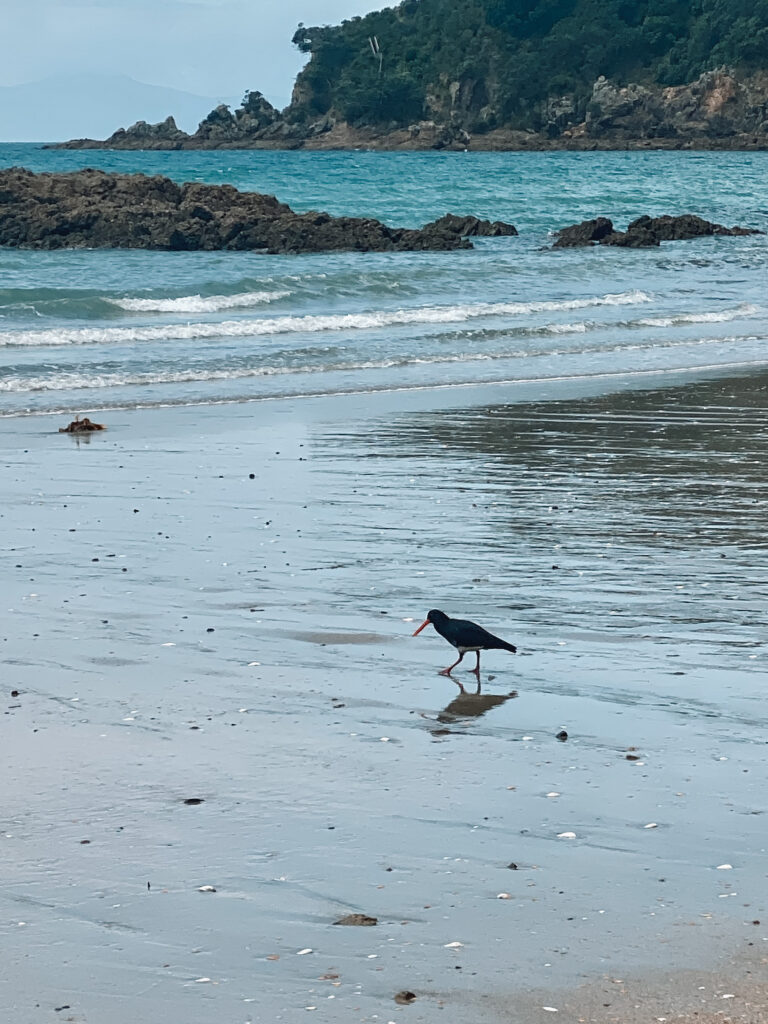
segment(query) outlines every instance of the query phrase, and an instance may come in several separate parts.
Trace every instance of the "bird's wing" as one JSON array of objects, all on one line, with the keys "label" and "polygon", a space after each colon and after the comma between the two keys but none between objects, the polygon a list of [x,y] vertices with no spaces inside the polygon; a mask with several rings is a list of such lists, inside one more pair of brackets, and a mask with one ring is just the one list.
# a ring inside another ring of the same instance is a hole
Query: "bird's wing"
[{"label": "bird's wing", "polygon": [[462,643],[464,642],[481,645],[490,644],[492,645],[500,641],[500,638],[491,633],[481,626],[469,620],[454,620],[457,627],[460,627],[461,631]]}]

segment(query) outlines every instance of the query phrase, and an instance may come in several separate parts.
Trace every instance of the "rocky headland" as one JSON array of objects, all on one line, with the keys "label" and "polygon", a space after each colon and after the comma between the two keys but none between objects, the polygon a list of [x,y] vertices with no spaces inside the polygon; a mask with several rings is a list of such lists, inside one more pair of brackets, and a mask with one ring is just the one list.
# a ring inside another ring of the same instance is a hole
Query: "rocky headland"
[{"label": "rocky headland", "polygon": [[454,250],[473,247],[467,236],[517,235],[514,225],[449,214],[419,229],[392,228],[372,218],[335,217],[323,212],[297,213],[273,196],[240,192],[231,185],[179,184],[165,177],[112,173],[91,169],[68,173],[35,173],[18,167],[0,171],[0,245],[37,249],[84,248],[134,248],[168,250],[227,250],[286,253],[348,250],[366,252]]},{"label": "rocky headland", "polygon": [[540,106],[529,128],[495,126],[490,116],[483,124],[472,105],[474,92],[468,83],[459,81],[449,90],[454,102],[437,110],[434,117],[405,124],[352,122],[332,112],[316,117],[307,116],[305,99],[296,92],[293,103],[281,113],[258,92],[249,92],[235,112],[223,104],[209,113],[192,135],[179,130],[172,116],[154,126],[143,121],[118,130],[105,140],[78,139],[58,144],[58,148],[81,149],[177,150],[192,149],[330,149],[511,151],[653,149],[757,150],[768,148],[768,74],[763,72],[742,78],[727,67],[703,73],[690,84],[666,87],[636,84],[622,85],[601,76],[594,82],[587,104],[568,94],[550,96]]}]

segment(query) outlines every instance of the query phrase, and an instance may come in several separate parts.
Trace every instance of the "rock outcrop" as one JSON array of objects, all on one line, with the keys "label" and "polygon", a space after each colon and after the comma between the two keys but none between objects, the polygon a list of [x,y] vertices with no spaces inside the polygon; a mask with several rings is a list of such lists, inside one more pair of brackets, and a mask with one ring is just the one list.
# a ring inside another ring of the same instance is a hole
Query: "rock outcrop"
[{"label": "rock outcrop", "polygon": [[[188,134],[178,128],[173,117],[169,116],[162,123],[150,124],[141,120],[126,129],[119,129],[101,144],[104,148],[117,149],[179,149],[184,141],[189,138]],[[93,148],[92,144],[94,140],[82,139],[65,144],[66,148]]]},{"label": "rock outcrop", "polygon": [[462,237],[487,237],[516,236],[518,232],[514,225],[500,221],[481,220],[474,216],[462,217],[451,214],[447,214],[425,227],[441,230],[447,230]]},{"label": "rock outcrop", "polygon": [[156,126],[141,122],[116,132],[106,140],[81,139],[59,144],[62,148],[155,149],[205,149],[228,148],[282,149],[346,149],[357,148],[426,150],[691,149],[768,149],[768,74],[761,72],[742,79],[726,67],[704,73],[689,84],[665,88],[637,84],[619,85],[601,76],[594,84],[586,107],[572,95],[551,96],[541,107],[527,130],[505,127],[490,107],[473,108],[483,95],[479,88],[449,90],[455,102],[438,115],[446,120],[423,120],[401,125],[351,124],[330,113],[308,119],[298,113],[303,100],[300,90],[287,110],[279,112],[258,92],[247,92],[240,107],[233,111],[222,104],[209,113],[192,135],[180,131],[171,117]]},{"label": "rock outcrop", "polygon": [[742,82],[730,69],[721,68],[703,74],[689,84],[661,89],[652,89],[634,84],[620,87],[601,76],[594,85],[583,128],[585,135],[596,139],[608,137],[617,140],[658,140],[727,139],[746,134],[761,135],[768,146],[768,89],[762,75]]},{"label": "rock outcrop", "polygon": [[240,192],[231,185],[179,184],[160,176],[113,174],[91,169],[65,174],[35,173],[19,167],[0,171],[0,245],[38,249],[98,247],[174,250],[246,250],[271,253],[319,252],[337,250],[370,251],[438,251],[472,247],[465,234],[517,234],[513,226],[448,215],[420,229],[391,228],[374,219],[335,217],[323,212],[296,213],[273,196]]},{"label": "rock outcrop", "polygon": [[601,217],[564,228],[557,232],[556,248],[568,248],[601,245],[635,248],[656,247],[663,241],[682,240],[708,236],[738,236],[761,234],[759,230],[735,226],[731,228],[706,220],[695,215],[687,214],[676,216],[666,215],[654,218],[644,215],[629,224],[626,231],[617,231],[609,218]]}]

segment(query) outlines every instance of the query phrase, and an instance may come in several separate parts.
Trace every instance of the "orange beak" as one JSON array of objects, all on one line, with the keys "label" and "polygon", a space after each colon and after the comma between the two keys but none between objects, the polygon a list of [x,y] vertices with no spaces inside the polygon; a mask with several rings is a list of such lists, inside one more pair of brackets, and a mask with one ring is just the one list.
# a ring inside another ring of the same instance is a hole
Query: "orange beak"
[{"label": "orange beak", "polygon": [[411,635],[416,636],[426,627],[431,624],[429,618],[422,623],[422,625]]}]

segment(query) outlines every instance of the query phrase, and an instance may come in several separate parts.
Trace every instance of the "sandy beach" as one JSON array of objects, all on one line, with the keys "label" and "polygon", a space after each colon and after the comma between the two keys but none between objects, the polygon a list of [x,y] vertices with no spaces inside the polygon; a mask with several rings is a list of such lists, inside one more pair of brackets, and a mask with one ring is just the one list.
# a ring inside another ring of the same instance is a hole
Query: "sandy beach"
[{"label": "sandy beach", "polygon": [[[0,418],[5,566],[2,576],[2,842],[0,1018],[12,1024],[71,1021],[80,1024],[254,1024],[300,1020],[538,1024],[545,1021],[765,1021],[768,1017],[768,896],[766,885],[765,535],[768,376],[649,375],[142,410],[78,410],[106,423],[106,431],[85,441],[56,433],[68,416]],[[410,635],[433,606],[479,622],[519,645],[519,654],[485,653],[480,696],[468,671],[441,678],[454,653],[432,630]],[[350,912],[375,916],[376,927],[334,926]]]}]

